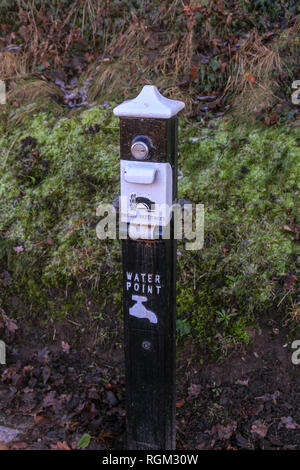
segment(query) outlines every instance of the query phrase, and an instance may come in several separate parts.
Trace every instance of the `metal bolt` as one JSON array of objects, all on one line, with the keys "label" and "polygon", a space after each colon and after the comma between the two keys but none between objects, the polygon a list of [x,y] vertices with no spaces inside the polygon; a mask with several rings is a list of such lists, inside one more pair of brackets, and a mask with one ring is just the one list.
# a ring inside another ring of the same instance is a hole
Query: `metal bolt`
[{"label": "metal bolt", "polygon": [[138,160],[146,160],[149,154],[149,148],[145,143],[141,141],[136,141],[138,142],[133,143],[131,147],[131,150],[132,156]]},{"label": "metal bolt", "polygon": [[142,344],[143,349],[148,350],[152,349],[151,348],[151,343],[148,341],[143,341]]}]

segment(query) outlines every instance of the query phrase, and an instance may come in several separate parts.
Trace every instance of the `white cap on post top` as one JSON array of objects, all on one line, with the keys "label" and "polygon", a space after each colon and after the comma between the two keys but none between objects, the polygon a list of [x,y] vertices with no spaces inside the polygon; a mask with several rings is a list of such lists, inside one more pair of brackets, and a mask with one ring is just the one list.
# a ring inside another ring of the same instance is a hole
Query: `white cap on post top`
[{"label": "white cap on post top", "polygon": [[123,117],[153,118],[169,119],[174,116],[185,107],[184,102],[175,100],[168,99],[161,95],[155,86],[145,85],[140,93],[136,98],[126,101],[114,108],[113,112],[116,116]]}]

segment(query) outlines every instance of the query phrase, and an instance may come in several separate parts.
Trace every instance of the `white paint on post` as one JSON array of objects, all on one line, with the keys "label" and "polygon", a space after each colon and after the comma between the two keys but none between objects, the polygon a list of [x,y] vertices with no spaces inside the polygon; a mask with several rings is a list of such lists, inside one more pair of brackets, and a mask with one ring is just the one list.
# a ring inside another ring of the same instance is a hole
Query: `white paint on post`
[{"label": "white paint on post", "polygon": [[143,296],[133,295],[132,298],[136,303],[132,306],[134,307],[129,308],[129,315],[139,318],[141,318],[148,319],[150,323],[152,323],[157,324],[158,320],[157,321],[157,317],[153,311],[147,310],[143,303],[147,301],[147,297]]},{"label": "white paint on post", "polygon": [[0,364],[5,365],[6,363],[6,346],[4,342],[5,341],[0,340]]},{"label": "white paint on post", "polygon": [[0,105],[5,105],[6,103],[6,86],[4,81],[0,80]]}]

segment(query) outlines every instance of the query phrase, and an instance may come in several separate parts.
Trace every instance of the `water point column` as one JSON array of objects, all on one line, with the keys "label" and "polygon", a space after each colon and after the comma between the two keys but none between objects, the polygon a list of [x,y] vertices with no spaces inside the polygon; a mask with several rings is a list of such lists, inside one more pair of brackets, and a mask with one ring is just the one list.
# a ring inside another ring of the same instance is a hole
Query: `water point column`
[{"label": "water point column", "polygon": [[114,109],[114,114],[120,117],[121,194],[120,201],[120,224],[123,228],[122,238],[123,274],[123,300],[124,318],[128,449],[175,449],[175,365],[176,353],[175,348],[176,296],[175,285],[176,255],[176,241],[173,236],[173,217],[170,209],[177,196],[177,114],[184,106],[183,102],[171,100],[163,97],[154,86],[145,86],[136,98],[123,103]]}]

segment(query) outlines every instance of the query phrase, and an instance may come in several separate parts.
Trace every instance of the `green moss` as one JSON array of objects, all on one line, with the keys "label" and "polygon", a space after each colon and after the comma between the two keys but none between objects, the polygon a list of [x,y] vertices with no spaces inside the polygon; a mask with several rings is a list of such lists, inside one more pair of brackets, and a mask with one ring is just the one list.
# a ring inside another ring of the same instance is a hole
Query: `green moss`
[{"label": "green moss", "polygon": [[[87,312],[89,304],[95,306],[89,321],[100,322],[101,331],[107,331],[105,325],[111,315],[121,311],[121,283],[120,246],[118,241],[98,241],[95,231],[97,222],[96,209],[101,201],[110,202],[119,192],[119,123],[112,113],[112,108],[95,107],[66,116],[33,107],[25,110],[29,115],[22,124],[8,128],[0,138],[0,167],[4,169],[0,176],[0,275],[4,268],[9,272],[10,280],[5,283],[0,279],[1,306],[11,306],[11,299],[16,295],[23,300],[28,318],[59,319]],[[179,133],[180,151],[179,166],[184,176],[179,181],[179,197],[205,204],[205,246],[201,251],[186,251],[182,242],[178,247],[178,278],[177,289],[178,337],[192,336],[194,341],[214,353],[225,352],[230,344],[248,344],[247,327],[267,309],[279,304],[285,316],[294,298],[292,291],[280,302],[286,293],[282,288],[284,277],[296,271],[296,247],[293,234],[281,229],[296,217],[296,202],[299,178],[298,157],[299,138],[295,130],[288,127],[236,126],[223,122],[215,128],[204,128],[182,120]],[[22,115],[22,109],[17,109],[18,116]],[[29,136],[34,140],[24,140]]]},{"label": "green moss", "polygon": [[[218,335],[229,335],[233,341],[248,343],[248,335],[243,332],[252,319],[270,307],[276,306],[284,294],[278,283],[285,276],[296,271],[296,245],[291,234],[282,229],[296,214],[299,174],[299,138],[296,131],[285,126],[269,128],[259,125],[252,127],[233,127],[224,121],[217,129],[205,129],[185,123],[181,125],[181,135],[185,136],[180,146],[180,168],[185,176],[179,181],[179,197],[205,205],[205,248],[199,252],[183,253],[184,262],[180,261],[181,277],[178,302],[180,316],[190,315],[194,333],[199,343],[206,344]],[[216,311],[222,309],[239,312],[230,328],[217,322]],[[285,311],[290,307],[293,295],[289,295],[280,307]],[[182,283],[182,271],[185,277]]]},{"label": "green moss", "polygon": [[[95,234],[95,227],[97,223],[96,208],[101,201],[110,201],[114,193],[119,193],[118,182],[119,165],[118,152],[118,123],[110,108],[105,110],[99,107],[56,120],[51,112],[36,112],[35,107],[28,119],[21,125],[0,138],[0,167],[6,165],[0,179],[1,210],[0,215],[0,263],[11,275],[9,285],[0,284],[2,305],[9,305],[14,294],[20,296],[25,303],[28,316],[33,318],[43,313],[45,321],[50,318],[61,319],[70,313],[74,316],[91,301],[97,305],[95,312],[101,314],[109,303],[113,308],[120,308],[120,298],[111,292],[110,283],[120,284],[120,256],[118,242],[100,243]],[[96,134],[88,128],[96,124],[100,129]],[[34,143],[25,144],[29,135]],[[24,251],[16,252],[15,247],[20,247]]]}]

